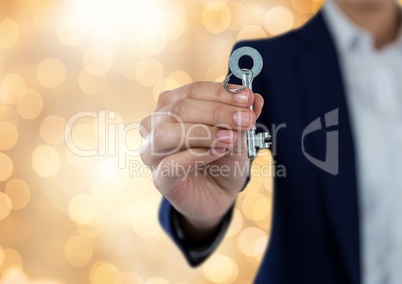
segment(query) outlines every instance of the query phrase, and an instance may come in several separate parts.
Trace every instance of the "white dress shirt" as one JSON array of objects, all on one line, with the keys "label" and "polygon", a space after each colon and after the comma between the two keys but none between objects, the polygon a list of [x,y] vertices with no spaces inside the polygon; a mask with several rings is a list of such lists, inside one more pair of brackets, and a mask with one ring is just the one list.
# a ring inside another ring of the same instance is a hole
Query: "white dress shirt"
[{"label": "white dress shirt", "polygon": [[362,284],[402,284],[402,33],[394,43],[379,50],[375,49],[372,36],[366,31],[358,27],[345,16],[334,0],[328,0],[323,9],[325,18],[336,44],[344,81],[355,143],[360,220]]}]

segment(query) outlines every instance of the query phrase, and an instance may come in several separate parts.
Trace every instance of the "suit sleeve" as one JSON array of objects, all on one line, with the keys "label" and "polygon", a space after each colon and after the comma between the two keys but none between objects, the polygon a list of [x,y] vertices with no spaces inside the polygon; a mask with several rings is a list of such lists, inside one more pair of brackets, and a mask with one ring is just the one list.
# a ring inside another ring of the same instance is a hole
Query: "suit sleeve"
[{"label": "suit sleeve", "polygon": [[201,243],[190,243],[185,237],[180,227],[178,220],[178,213],[167,199],[163,198],[159,211],[159,219],[162,227],[168,235],[179,248],[185,257],[188,263],[193,267],[198,266],[212,254],[221,242],[229,226],[232,217],[233,207],[228,211],[220,223],[216,234]]}]

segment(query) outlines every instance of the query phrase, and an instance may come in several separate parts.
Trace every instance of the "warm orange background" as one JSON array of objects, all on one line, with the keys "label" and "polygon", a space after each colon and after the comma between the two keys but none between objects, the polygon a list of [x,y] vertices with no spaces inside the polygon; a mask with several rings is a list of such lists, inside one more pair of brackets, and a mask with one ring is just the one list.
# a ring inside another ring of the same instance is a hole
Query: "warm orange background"
[{"label": "warm orange background", "polygon": [[[154,284],[177,283],[248,283],[253,279],[265,249],[269,235],[272,187],[270,179],[254,178],[248,188],[239,198],[230,229],[218,251],[201,267],[191,270],[176,248],[159,227],[157,213],[160,195],[153,187],[149,173],[145,169],[139,177],[132,168],[141,166],[139,157],[128,157],[124,168],[119,169],[114,147],[123,138],[130,149],[137,149],[142,142],[136,130],[130,130],[125,138],[115,133],[119,126],[135,125],[152,111],[161,91],[199,80],[222,81],[227,71],[227,62],[231,48],[237,40],[270,37],[301,26],[322,6],[322,0],[215,1],[207,0],[73,0],[69,1],[3,0],[0,4],[0,273],[1,283],[93,283],[118,284],[139,283]],[[106,152],[90,157],[81,157],[71,152],[64,142],[64,127],[72,115],[92,110],[97,116],[78,119],[72,129],[72,141],[81,149],[91,150],[105,144]],[[260,158],[255,163],[266,166],[268,159]],[[103,132],[98,129],[101,124],[107,127]]]}]

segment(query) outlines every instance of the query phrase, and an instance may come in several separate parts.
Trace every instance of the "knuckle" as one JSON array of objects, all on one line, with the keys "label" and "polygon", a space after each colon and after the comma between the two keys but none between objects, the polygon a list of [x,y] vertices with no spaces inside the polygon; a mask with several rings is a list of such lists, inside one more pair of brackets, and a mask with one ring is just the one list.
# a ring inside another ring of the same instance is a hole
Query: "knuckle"
[{"label": "knuckle", "polygon": [[158,104],[164,106],[180,100],[182,100],[186,98],[191,96],[191,84],[190,84],[178,88],[173,90],[167,90],[161,93],[158,98]]},{"label": "knuckle", "polygon": [[194,82],[186,86],[187,89],[185,93],[186,93],[188,98],[192,98],[196,96],[195,95],[199,90],[202,83],[203,82],[196,81],[198,82]]},{"label": "knuckle", "polygon": [[165,136],[166,136],[165,132],[167,127],[162,125],[157,125],[153,130],[151,136],[152,134],[152,136],[151,140],[153,144],[159,145],[161,142],[162,144]]},{"label": "knuckle", "polygon": [[230,94],[225,90],[223,86],[220,86],[218,91],[217,92],[217,97],[218,101],[223,102],[224,102],[228,101],[228,97]]},{"label": "knuckle", "polygon": [[217,106],[214,107],[212,111],[212,119],[217,122],[220,121],[221,116],[223,111],[222,106],[217,105]]},{"label": "knuckle", "polygon": [[141,119],[139,123],[140,127],[142,127],[146,129],[150,128],[149,127],[150,116],[148,116],[146,117],[142,119]]},{"label": "knuckle", "polygon": [[152,176],[153,174],[153,182],[155,186],[160,193],[165,196],[166,192],[165,187],[166,177],[160,173],[161,169],[164,168],[168,167],[167,163],[166,162],[166,158],[165,158],[161,160],[157,166],[153,171]]},{"label": "knuckle", "polygon": [[184,102],[180,100],[178,101],[176,101],[170,105],[170,112],[180,117],[183,113],[184,107]]},{"label": "knuckle", "polygon": [[170,97],[170,102],[176,102],[184,99],[185,97],[184,93],[178,91],[176,92],[171,92]]},{"label": "knuckle", "polygon": [[149,166],[151,165],[151,162],[149,156],[144,153],[145,154],[141,154],[140,157],[142,161],[144,164],[144,165]]},{"label": "knuckle", "polygon": [[207,137],[211,131],[206,125],[202,124],[194,124],[189,131],[188,136],[191,137]]},{"label": "knuckle", "polygon": [[149,116],[144,118],[139,122],[139,132],[140,134],[143,138],[147,136],[150,130],[150,118]]},{"label": "knuckle", "polygon": [[164,91],[161,93],[160,94],[158,98],[158,105],[162,105],[161,106],[169,104],[171,99],[171,91]]},{"label": "knuckle", "polygon": [[149,153],[150,153],[149,146],[150,148],[150,144],[151,143],[147,142],[146,143],[145,142],[140,150],[140,157],[142,161],[146,166],[150,166],[152,163],[152,158]]}]

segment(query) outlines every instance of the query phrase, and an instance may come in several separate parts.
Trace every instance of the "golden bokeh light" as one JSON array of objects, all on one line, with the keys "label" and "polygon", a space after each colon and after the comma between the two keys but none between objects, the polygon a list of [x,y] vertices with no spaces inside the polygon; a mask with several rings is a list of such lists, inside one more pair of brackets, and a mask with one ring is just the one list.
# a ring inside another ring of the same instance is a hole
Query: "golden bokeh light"
[{"label": "golden bokeh light", "polygon": [[72,236],[67,242],[65,246],[65,258],[71,265],[79,267],[85,266],[89,262],[91,258],[93,253],[93,249],[92,242],[86,238],[82,236]]},{"label": "golden bokeh light", "polygon": [[85,39],[87,32],[85,28],[82,24],[75,19],[71,17],[65,17],[59,24],[57,28],[57,35],[59,40],[64,44],[70,46],[74,46],[80,44]]},{"label": "golden bokeh light", "polygon": [[67,74],[66,68],[62,61],[56,58],[47,58],[39,63],[37,70],[37,78],[40,83],[44,86],[48,88],[55,88],[60,86],[64,81],[66,77],[66,72]]},{"label": "golden bokeh light", "polygon": [[110,71],[113,63],[113,58],[111,52],[106,49],[102,47],[92,47],[86,51],[83,57],[83,65],[85,69],[89,74],[97,76],[103,75]]},{"label": "golden bokeh light", "polygon": [[[259,176],[251,176],[251,178],[244,191],[244,196],[249,195],[256,193],[258,193],[263,186],[263,180],[265,179]],[[247,189],[247,193],[246,191]]]},{"label": "golden bokeh light", "polygon": [[23,265],[21,256],[18,251],[17,251],[13,249],[4,249],[3,251],[4,257],[2,265],[0,267],[0,271],[3,276],[7,278],[20,273]]},{"label": "golden bokeh light", "polygon": [[144,142],[141,136],[141,134],[139,130],[141,130],[139,126],[136,126],[135,128],[127,132],[126,131],[125,141],[126,147],[134,152],[138,152]]},{"label": "golden bokeh light", "polygon": [[291,30],[294,25],[294,17],[292,11],[285,7],[278,6],[272,8],[267,11],[264,21],[264,26],[268,33],[272,35],[278,35],[286,32],[290,30]]},{"label": "golden bokeh light", "polygon": [[163,78],[164,74],[165,73],[164,68],[160,61],[157,60],[152,58],[144,58],[139,62],[135,68],[135,72],[136,78],[140,84],[141,84],[148,87],[154,86],[157,82]]},{"label": "golden bokeh light", "polygon": [[321,1],[322,0],[291,0],[291,3],[294,8],[300,13],[305,14],[307,14],[315,12]]},{"label": "golden bokeh light", "polygon": [[172,72],[166,77],[176,82],[181,86],[186,85],[192,82],[193,81],[190,75],[191,74],[189,74],[183,70],[177,70]]},{"label": "golden bokeh light", "polygon": [[169,283],[166,279],[159,277],[154,277],[149,279],[144,283],[147,284],[169,284]]},{"label": "golden bokeh light", "polygon": [[[245,197],[242,203],[242,211],[245,216],[251,220],[259,220],[265,218],[269,213],[269,207],[270,200],[263,195],[259,193],[252,193],[245,196]],[[262,203],[258,206],[262,206],[266,205],[267,207],[265,211],[264,212],[264,208],[256,207],[255,207],[257,202],[261,202],[262,200]]]},{"label": "golden bokeh light", "polygon": [[299,28],[305,25],[309,18],[309,17],[303,14],[300,14],[294,13],[294,28]]},{"label": "golden bokeh light", "polygon": [[240,233],[237,239],[237,244],[239,249],[244,255],[248,256],[252,256],[254,257],[259,255],[263,253],[261,244],[261,240],[267,240],[267,233],[262,230],[258,228],[252,227],[247,227],[249,228],[244,228]]},{"label": "golden bokeh light", "polygon": [[237,278],[238,271],[238,267],[236,262],[231,258],[225,255],[218,253],[211,256],[211,257],[203,267],[203,271],[206,278],[210,281],[214,283],[230,283]]},{"label": "golden bokeh light", "polygon": [[88,94],[92,95],[101,93],[107,86],[108,82],[108,81],[107,77],[103,76],[96,76],[87,72],[86,70],[82,70],[79,75],[78,80],[79,85],[82,91],[83,91]]},{"label": "golden bokeh light", "polygon": [[39,253],[43,244],[44,239],[42,231],[38,228],[29,224],[24,224],[15,229],[15,241],[18,245],[18,248],[20,248],[20,252],[27,253]]},{"label": "golden bokeh light", "polygon": [[77,226],[77,230],[79,233],[81,235],[91,239],[94,238],[100,237],[104,231],[104,227],[101,224],[97,223],[99,224],[80,225]]},{"label": "golden bokeh light", "polygon": [[5,188],[5,193],[9,198],[11,202],[13,211],[14,210],[20,210],[24,208],[28,203],[30,199],[31,195],[30,189],[27,183],[24,181],[20,179],[14,179],[7,182]]},{"label": "golden bokeh light", "polygon": [[52,1],[44,1],[39,7],[36,11],[34,17],[33,22],[36,28],[41,31],[44,32],[50,32],[56,29],[57,26],[60,20],[60,18],[61,12],[59,7]]},{"label": "golden bokeh light", "polygon": [[16,127],[18,127],[19,121],[19,117],[16,111],[12,108],[8,106],[2,105],[0,107],[0,121],[9,123],[15,126]]},{"label": "golden bokeh light", "polygon": [[0,182],[7,180],[12,174],[14,170],[14,164],[12,160],[9,156],[5,154],[0,152]]},{"label": "golden bokeh light", "polygon": [[[115,207],[118,203],[120,199],[120,192],[116,186],[112,183],[109,184],[101,181],[100,182],[96,182],[92,190],[92,194],[96,201],[97,207],[103,209],[111,209]],[[104,174],[108,175],[110,173],[106,172],[105,171],[110,168],[108,167],[101,166],[100,171],[98,174],[100,175]],[[120,182],[118,178],[116,178],[117,181]]]},{"label": "golden bokeh light", "polygon": [[0,266],[1,266],[4,260],[4,251],[2,247],[0,245]]},{"label": "golden bokeh light", "polygon": [[246,3],[240,11],[239,20],[241,22],[241,26],[251,25],[255,25],[260,26],[265,15],[266,11],[267,10],[263,8],[260,3]]},{"label": "golden bokeh light", "polygon": [[8,195],[7,195],[2,192],[0,192],[0,220],[2,220],[6,218],[10,214],[12,207],[12,203]]},{"label": "golden bokeh light", "polygon": [[[253,280],[270,235],[272,207],[272,179],[270,175],[274,161],[270,155],[256,158],[253,163],[257,168],[247,188],[239,194],[229,229],[216,253],[197,270],[191,269],[159,224],[158,211],[161,195],[153,186],[149,169],[144,166],[136,150],[144,142],[139,133],[130,127],[137,126],[142,118],[153,111],[160,93],[200,80],[222,82],[228,70],[228,56],[236,41],[266,38],[298,27],[308,20],[323,4],[323,0],[245,1],[213,0],[184,1],[76,0],[67,1],[36,0],[32,1],[1,1],[0,38],[0,227],[1,234],[0,261],[0,283],[65,284],[69,283],[132,284],[248,283]],[[117,131],[122,126],[130,130],[126,133]],[[66,127],[72,124],[71,137]]]},{"label": "golden bokeh light", "polygon": [[59,267],[67,264],[67,260],[65,258],[65,245],[66,241],[64,239],[60,238],[51,238],[46,241],[42,249],[42,253],[44,257],[44,259],[54,267]]},{"label": "golden bokeh light", "polygon": [[237,209],[234,209],[234,210],[231,223],[226,234],[227,237],[234,237],[239,233],[243,226],[244,221],[243,220],[243,216],[241,212]]},{"label": "golden bokeh light", "polygon": [[238,41],[245,40],[249,40],[256,39],[265,38],[267,37],[266,33],[262,27],[254,25],[250,25],[243,27],[239,32],[237,38]]},{"label": "golden bokeh light", "polygon": [[91,195],[84,193],[80,194],[76,194],[70,201],[68,207],[68,211],[70,219],[77,224],[84,225],[91,223],[96,217],[98,212],[98,209],[96,205],[96,201]]},{"label": "golden bokeh light", "polygon": [[48,145],[42,145],[37,147],[34,151],[32,155],[32,160],[31,160],[33,168],[37,174],[43,177],[49,177],[53,176],[58,172],[60,165],[60,156],[58,152],[52,147]]},{"label": "golden bokeh light", "polygon": [[17,103],[19,98],[20,93],[24,90],[25,86],[25,82],[23,78],[19,75],[14,73],[7,73],[3,78],[2,82],[0,86],[0,99],[6,103],[12,105]]},{"label": "golden bokeh light", "polygon": [[[100,29],[95,29],[90,33],[90,37],[92,44],[93,47],[101,47],[113,53],[117,51],[121,48],[121,46],[123,43],[123,36],[120,32],[116,32],[116,29],[112,26],[105,25],[105,26]],[[121,0],[116,0],[119,1],[123,1]],[[85,30],[85,25],[84,28]]]},{"label": "golden bokeh light", "polygon": [[0,42],[0,49],[8,49],[14,47],[17,43],[20,37],[20,29],[17,23],[13,20],[9,18],[4,18],[0,23],[0,35],[1,33]]},{"label": "golden bokeh light", "polygon": [[230,1],[228,4],[229,7],[232,15],[232,19],[228,27],[228,30],[235,31],[237,31],[241,29],[241,28],[247,20],[246,20],[240,16],[243,10],[244,10],[244,6],[242,3],[235,1]]},{"label": "golden bokeh light", "polygon": [[166,35],[159,31],[157,32],[151,33],[144,31],[137,33],[137,39],[136,41],[139,48],[143,53],[149,56],[157,55],[158,54],[162,52],[166,48],[167,44],[167,39]]},{"label": "golden bokeh light", "polygon": [[165,91],[172,90],[181,86],[174,80],[169,78],[165,78],[157,82],[154,87],[153,92],[153,96],[156,102],[158,99],[160,94]]},{"label": "golden bokeh light", "polygon": [[268,241],[268,236],[261,236],[255,243],[253,253],[256,259],[260,261],[267,247]]},{"label": "golden bokeh light", "polygon": [[26,90],[22,91],[19,97],[16,108],[18,113],[22,118],[27,119],[33,119],[35,118],[41,113],[43,105],[43,101],[41,96],[36,90],[30,89],[24,89]]},{"label": "golden bokeh light", "polygon": [[103,261],[104,262],[98,262],[93,265],[91,269],[90,276],[90,283],[93,284],[107,284],[114,283],[118,280],[120,275],[120,271],[116,266],[111,263]]},{"label": "golden bokeh light", "polygon": [[206,30],[212,33],[220,33],[227,29],[230,23],[232,17],[231,15],[231,11],[228,5],[223,2],[218,1],[210,3],[206,6],[202,14],[202,23]]},{"label": "golden bokeh light", "polygon": [[266,178],[262,180],[264,181],[263,182],[264,188],[268,190],[268,192],[272,194],[273,190],[273,178]]},{"label": "golden bokeh light", "polygon": [[217,64],[218,65],[214,65],[207,69],[205,76],[205,80],[210,81],[217,82],[219,83],[224,81],[226,77],[226,75],[218,75],[226,72],[222,72],[222,71],[227,69],[226,66],[224,68],[223,65]]},{"label": "golden bokeh light", "polygon": [[258,221],[262,220],[270,216],[272,210],[271,206],[273,201],[265,196],[258,200],[257,199],[253,207],[252,214],[252,220],[257,221]]},{"label": "golden bokeh light", "polygon": [[134,66],[138,63],[139,59],[137,55],[131,51],[128,51],[120,53],[117,64],[120,71],[125,77],[126,78],[130,80],[136,80],[135,70]]},{"label": "golden bokeh light", "polygon": [[74,125],[72,125],[71,136],[72,141],[77,148],[84,150],[93,150],[97,144],[98,138],[93,127],[93,124],[87,123],[87,121],[85,121],[85,118],[81,118],[80,120],[76,121]]},{"label": "golden bokeh light", "polygon": [[[94,163],[94,159],[91,157],[83,157],[74,153],[68,149],[66,149],[64,154],[67,159],[68,162],[73,166],[77,168],[85,169],[87,168]],[[94,149],[95,145],[87,140],[79,139],[75,141],[74,142],[74,143],[80,145],[81,149]]]},{"label": "golden bokeh light", "polygon": [[268,196],[272,195],[273,185],[273,177],[275,176],[277,168],[276,169],[276,164],[273,157],[272,156],[271,152],[267,150],[260,150],[256,159],[254,159],[253,164],[255,166],[256,172],[259,172],[259,175],[263,177],[262,179],[263,183],[263,188],[267,190],[268,192]]},{"label": "golden bokeh light", "polygon": [[129,271],[127,271],[120,274],[115,282],[115,284],[143,284],[144,282],[142,278],[137,273]]},{"label": "golden bokeh light", "polygon": [[47,117],[41,122],[40,129],[40,135],[43,140],[47,143],[52,145],[64,142],[64,131],[66,123],[65,119],[59,116],[55,115],[51,115]]},{"label": "golden bokeh light", "polygon": [[[131,223],[133,229],[137,234],[144,235],[146,236],[149,229],[151,229],[153,225],[154,225],[156,220],[154,219],[151,220],[151,216],[155,216],[156,218],[156,213],[153,206],[147,202],[142,201],[140,202],[135,202],[130,209],[128,213],[129,219]],[[148,216],[145,219],[144,216]]]},{"label": "golden bokeh light", "polygon": [[6,150],[10,149],[15,146],[18,140],[18,131],[16,127],[11,123],[6,121],[0,121],[0,150]]},{"label": "golden bokeh light", "polygon": [[63,284],[59,281],[54,281],[50,279],[44,278],[39,279],[41,280],[34,281],[27,276],[22,270],[11,270],[4,278],[4,282],[1,283],[6,284],[33,284],[31,283],[38,284]]},{"label": "golden bokeh light", "polygon": [[226,3],[231,2],[228,0],[218,0],[220,1],[214,0],[200,0],[200,2],[204,7],[209,5],[215,2]]},{"label": "golden bokeh light", "polygon": [[153,95],[156,101],[161,93],[165,91],[174,89],[188,84],[192,82],[192,79],[190,75],[186,72],[181,70],[176,70],[178,71],[174,71],[168,75],[165,79],[163,79],[156,83],[153,90]]},{"label": "golden bokeh light", "polygon": [[173,40],[178,38],[184,33],[186,26],[186,24],[183,16],[184,12],[182,11],[167,11],[165,14],[165,26],[164,24],[166,38],[169,40]]}]

